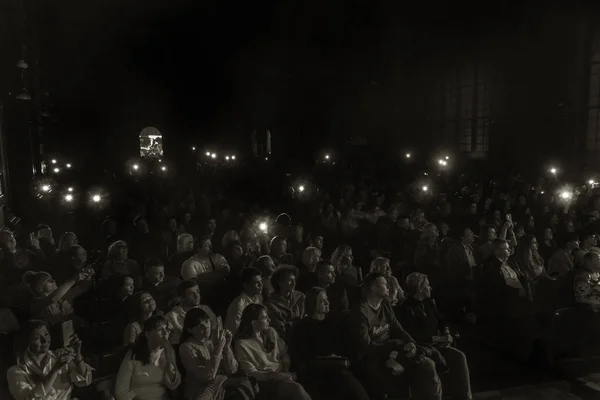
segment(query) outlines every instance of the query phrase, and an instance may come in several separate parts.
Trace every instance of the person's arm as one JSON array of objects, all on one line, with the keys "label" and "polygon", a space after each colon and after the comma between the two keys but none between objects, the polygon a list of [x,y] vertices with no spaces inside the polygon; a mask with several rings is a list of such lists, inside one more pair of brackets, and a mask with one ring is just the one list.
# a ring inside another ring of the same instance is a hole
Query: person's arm
[{"label": "person's arm", "polygon": [[213,353],[209,354],[206,350],[200,355],[194,353],[192,346],[189,342],[181,345],[179,352],[180,357],[189,379],[197,379],[205,383],[210,382],[216,377],[222,358],[223,349],[218,347],[214,349]]},{"label": "person's arm", "polygon": [[239,328],[240,323],[243,310],[242,306],[241,306],[239,298],[235,298],[229,307],[226,314],[225,329],[229,330],[234,336],[237,332]]},{"label": "person's arm", "polygon": [[139,326],[137,323],[131,322],[133,323],[128,324],[124,332],[124,345],[131,345],[135,343],[138,337],[140,332]]},{"label": "person's arm", "polygon": [[192,260],[188,259],[189,260],[184,261],[181,267],[181,275],[184,281],[185,280],[189,280],[193,279],[197,277],[197,272],[195,266],[194,268],[194,263]]},{"label": "person's arm", "polygon": [[235,354],[237,361],[238,359],[239,366],[246,375],[255,379],[258,381],[265,381],[269,380],[274,379],[275,374],[272,372],[259,371],[256,367],[252,362],[250,355],[250,351],[240,339],[235,342]]},{"label": "person's arm", "polygon": [[115,400],[134,400],[136,397],[136,393],[131,387],[131,381],[133,377],[134,363],[136,362],[131,359],[131,352],[128,352],[124,358],[120,366],[119,370],[117,374],[115,385]]},{"label": "person's arm", "polygon": [[234,355],[233,348],[232,350],[231,345],[224,347],[223,354],[223,358],[222,362],[223,368],[226,374],[231,375],[235,375],[238,371],[239,365]]},{"label": "person's arm", "polygon": [[210,261],[214,269],[212,272],[207,272],[202,274],[202,279],[215,280],[225,278],[230,275],[231,269],[227,261],[222,255],[218,254],[214,254],[209,257],[211,257]]},{"label": "person's arm", "polygon": [[8,370],[7,375],[9,390],[15,400],[42,400],[47,398],[55,393],[54,384],[60,373],[61,367],[55,365],[47,376],[41,379],[35,379],[19,366],[15,365]]}]

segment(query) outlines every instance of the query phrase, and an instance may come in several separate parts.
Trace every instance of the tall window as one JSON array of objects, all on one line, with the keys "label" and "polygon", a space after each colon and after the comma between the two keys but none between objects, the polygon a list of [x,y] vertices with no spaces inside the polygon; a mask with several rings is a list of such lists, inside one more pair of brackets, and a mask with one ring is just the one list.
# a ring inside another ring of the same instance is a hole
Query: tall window
[{"label": "tall window", "polygon": [[458,144],[459,150],[463,152],[482,155],[486,154],[489,150],[490,103],[489,88],[481,74],[471,66],[450,77],[447,82],[446,89],[445,136],[448,141]]},{"label": "tall window", "polygon": [[587,150],[600,150],[600,117],[599,119],[600,104],[600,33],[595,35],[592,44],[590,61],[591,63],[590,69],[588,109],[588,118],[586,146]]}]

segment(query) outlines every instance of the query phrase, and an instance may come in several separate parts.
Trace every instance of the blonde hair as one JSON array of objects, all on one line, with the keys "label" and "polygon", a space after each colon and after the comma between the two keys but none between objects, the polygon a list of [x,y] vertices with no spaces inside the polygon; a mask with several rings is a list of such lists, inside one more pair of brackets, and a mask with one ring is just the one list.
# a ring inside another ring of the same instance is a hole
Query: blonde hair
[{"label": "blonde hair", "polygon": [[384,274],[383,268],[387,265],[389,268],[390,264],[390,259],[385,257],[375,257],[377,258],[373,259],[370,265],[370,272],[376,272],[382,274]]},{"label": "blonde hair", "polygon": [[191,234],[187,233],[183,233],[177,236],[177,252],[181,252],[185,250],[184,249],[185,240],[189,238],[190,239],[191,239],[193,243],[193,237]]},{"label": "blonde hair", "polygon": [[126,242],[122,240],[117,240],[108,247],[107,256],[108,261],[113,261],[118,251],[120,246],[124,245],[127,246]]}]

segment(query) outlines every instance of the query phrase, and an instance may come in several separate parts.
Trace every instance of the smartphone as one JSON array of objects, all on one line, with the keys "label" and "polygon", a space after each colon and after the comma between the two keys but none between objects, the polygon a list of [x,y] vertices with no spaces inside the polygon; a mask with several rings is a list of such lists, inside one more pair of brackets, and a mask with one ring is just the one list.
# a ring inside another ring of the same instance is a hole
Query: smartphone
[{"label": "smartphone", "polygon": [[73,322],[74,321],[70,320],[62,323],[62,337],[63,347],[66,347],[70,345],[74,334],[74,329]]}]

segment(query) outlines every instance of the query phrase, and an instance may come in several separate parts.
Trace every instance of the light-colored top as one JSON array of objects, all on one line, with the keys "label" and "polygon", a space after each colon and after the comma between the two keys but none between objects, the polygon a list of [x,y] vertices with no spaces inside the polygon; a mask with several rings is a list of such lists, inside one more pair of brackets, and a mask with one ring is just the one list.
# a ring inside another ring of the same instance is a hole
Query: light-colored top
[{"label": "light-colored top", "polygon": [[56,363],[57,359],[55,352],[48,351],[47,355],[40,364],[36,363],[33,359],[26,355],[23,363],[12,366],[7,373],[7,378],[9,386],[9,391],[15,400],[70,400],[73,384],[82,387],[90,385],[92,381],[92,373],[93,369],[88,365],[82,362],[83,369],[73,363],[63,368],[56,379],[51,390],[47,392],[41,382],[44,378],[48,376]]},{"label": "light-colored top", "polygon": [[287,348],[284,342],[273,328],[269,328],[267,335],[274,344],[273,350],[269,351],[265,348],[264,341],[257,338],[242,339],[235,342],[235,355],[241,369],[249,376],[254,376],[258,373],[271,372],[284,372],[284,360],[287,356]]},{"label": "light-colored top", "polygon": [[192,340],[182,343],[179,349],[179,353],[181,360],[186,372],[185,393],[185,398],[190,400],[203,399],[218,399],[222,394],[222,387],[227,375],[234,375],[238,370],[238,364],[230,347],[226,349],[219,355],[215,354],[213,342],[209,340],[202,343]]},{"label": "light-colored top", "polygon": [[263,304],[263,298],[260,294],[256,296],[250,297],[243,291],[242,294],[235,298],[232,302],[228,308],[226,315],[225,329],[229,330],[234,336],[236,334],[239,327],[241,321],[241,317],[244,310],[249,304]]},{"label": "light-colored top", "polygon": [[136,360],[132,360],[132,355],[130,350],[122,362],[117,375],[115,387],[115,400],[168,400],[170,399],[167,389],[175,390],[181,382],[181,376],[177,370],[174,380],[170,380],[167,373],[168,364],[175,362],[169,359],[168,353],[174,351],[171,349],[159,350],[153,353],[156,353],[155,357],[150,356],[150,364],[144,366],[141,361]]},{"label": "light-colored top", "polygon": [[124,331],[123,341],[125,345],[131,345],[135,343],[142,332],[143,328],[138,321],[133,321],[127,325]]},{"label": "light-colored top", "polygon": [[600,273],[596,272],[582,271],[575,276],[573,286],[575,301],[581,304],[585,304],[591,307],[594,312],[600,312]]},{"label": "light-colored top", "polygon": [[53,326],[69,319],[73,316],[73,309],[70,303],[66,300],[62,298],[52,302],[48,297],[35,297],[31,303],[31,314],[32,318],[40,319],[46,322],[51,326]]},{"label": "light-colored top", "polygon": [[197,277],[202,274],[218,271],[227,271],[228,274],[231,268],[224,257],[219,254],[212,254],[206,258],[195,255],[183,262],[181,269],[181,275],[184,280],[189,280]]},{"label": "light-colored top", "polygon": [[[180,338],[182,333],[184,320],[187,313],[182,307],[175,307],[165,315],[167,322],[167,326],[169,330],[169,340],[171,344],[179,344]],[[217,318],[213,311],[207,305],[199,305],[199,308],[203,310],[208,314],[211,324],[211,338],[215,339],[218,329],[217,322]]]}]

